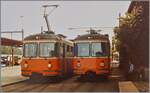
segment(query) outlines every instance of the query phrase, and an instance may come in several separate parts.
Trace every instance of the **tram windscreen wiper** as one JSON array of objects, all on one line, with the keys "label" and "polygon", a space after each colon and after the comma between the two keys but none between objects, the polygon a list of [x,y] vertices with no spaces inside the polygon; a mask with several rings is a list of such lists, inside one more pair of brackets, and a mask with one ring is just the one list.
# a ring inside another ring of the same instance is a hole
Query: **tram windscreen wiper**
[{"label": "tram windscreen wiper", "polygon": [[105,55],[101,52],[96,52],[96,57],[99,57]]},{"label": "tram windscreen wiper", "polygon": [[29,56],[29,59],[33,58],[35,56]]}]

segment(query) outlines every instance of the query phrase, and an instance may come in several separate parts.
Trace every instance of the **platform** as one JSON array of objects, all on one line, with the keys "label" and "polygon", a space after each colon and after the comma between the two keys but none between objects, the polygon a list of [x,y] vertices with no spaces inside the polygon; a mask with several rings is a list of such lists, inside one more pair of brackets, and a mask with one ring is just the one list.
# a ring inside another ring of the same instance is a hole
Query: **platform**
[{"label": "platform", "polygon": [[21,67],[19,66],[11,66],[9,67],[5,67],[1,68],[1,86],[8,85],[9,84],[18,82],[23,81],[29,78],[21,76]]}]

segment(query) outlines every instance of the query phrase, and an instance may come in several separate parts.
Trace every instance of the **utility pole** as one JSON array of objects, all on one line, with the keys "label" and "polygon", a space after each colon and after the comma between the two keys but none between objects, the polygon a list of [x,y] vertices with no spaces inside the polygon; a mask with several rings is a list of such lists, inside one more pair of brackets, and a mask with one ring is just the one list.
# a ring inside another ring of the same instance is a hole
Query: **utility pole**
[{"label": "utility pole", "polygon": [[120,21],[121,13],[119,13],[119,29],[120,27]]},{"label": "utility pole", "polygon": [[24,39],[24,29],[22,27],[22,42]]},{"label": "utility pole", "polygon": [[22,33],[21,31],[22,35],[22,42],[24,38],[24,33],[23,24],[23,20],[24,16],[20,16],[21,20],[21,27],[22,31],[21,29]]},{"label": "utility pole", "polygon": [[41,34],[43,31],[43,26],[41,26]]},{"label": "utility pole", "polygon": [[[119,30],[120,28],[120,23],[121,13],[119,13]],[[119,53],[118,51],[117,53],[119,61],[119,65],[120,63],[120,56],[118,55]],[[116,50],[116,46],[115,44],[115,48]],[[119,67],[121,66],[120,64]]]}]

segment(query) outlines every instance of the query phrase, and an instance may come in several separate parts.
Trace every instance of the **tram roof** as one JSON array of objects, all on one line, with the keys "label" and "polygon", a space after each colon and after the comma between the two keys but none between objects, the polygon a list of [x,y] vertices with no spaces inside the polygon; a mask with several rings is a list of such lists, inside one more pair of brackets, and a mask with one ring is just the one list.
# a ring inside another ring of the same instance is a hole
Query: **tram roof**
[{"label": "tram roof", "polygon": [[75,41],[78,40],[108,40],[109,36],[108,38],[108,35],[96,34],[87,34],[83,35],[80,35],[74,39]]},{"label": "tram roof", "polygon": [[73,42],[66,39],[64,38],[66,37],[60,34],[56,35],[53,33],[40,33],[38,34],[31,35],[25,38],[24,41],[33,41],[38,40],[36,41],[41,40],[39,41],[44,40],[51,40],[58,41],[58,40],[62,41],[67,44],[73,46]]},{"label": "tram roof", "polygon": [[64,42],[69,45],[72,46],[73,46],[73,42],[69,40],[65,39],[64,38]]},{"label": "tram roof", "polygon": [[38,33],[40,34],[36,34],[28,36],[23,40],[47,40],[51,39],[52,40],[60,40],[60,37],[54,34],[42,33]]}]

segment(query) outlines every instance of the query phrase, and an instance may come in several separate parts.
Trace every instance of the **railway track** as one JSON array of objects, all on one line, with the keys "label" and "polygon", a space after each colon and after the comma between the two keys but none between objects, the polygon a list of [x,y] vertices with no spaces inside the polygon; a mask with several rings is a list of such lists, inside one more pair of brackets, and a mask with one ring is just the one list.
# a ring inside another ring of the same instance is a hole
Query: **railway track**
[{"label": "railway track", "polygon": [[23,82],[18,83],[6,86],[3,86],[2,89],[3,92],[93,92],[98,91],[96,92],[100,91],[109,92],[113,91],[114,92],[118,91],[118,82],[116,81],[111,80],[105,81],[87,82],[89,81],[82,82],[75,80],[78,78],[76,77],[71,77],[71,78],[64,80],[60,82],[41,82],[43,81],[37,82],[32,82],[31,80],[27,80]]},{"label": "railway track", "polygon": [[78,81],[77,78],[79,77],[74,76],[64,80],[58,82],[57,80],[51,79],[36,80],[26,80],[18,83],[10,84],[12,85],[2,86],[2,91],[5,92],[118,92],[119,90],[118,83],[119,81],[123,81],[122,77],[119,77],[119,71],[118,73],[115,69],[110,76],[111,77],[107,80],[104,80],[99,78],[95,81],[91,82],[87,81]]}]

